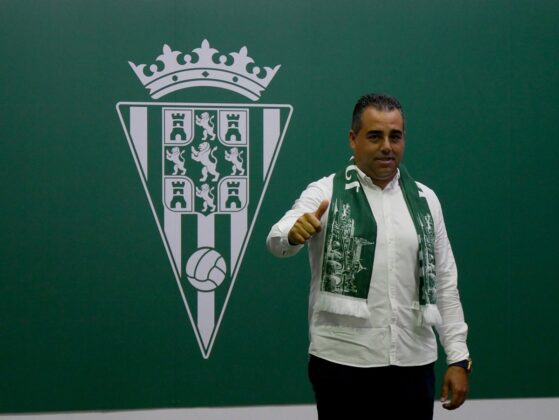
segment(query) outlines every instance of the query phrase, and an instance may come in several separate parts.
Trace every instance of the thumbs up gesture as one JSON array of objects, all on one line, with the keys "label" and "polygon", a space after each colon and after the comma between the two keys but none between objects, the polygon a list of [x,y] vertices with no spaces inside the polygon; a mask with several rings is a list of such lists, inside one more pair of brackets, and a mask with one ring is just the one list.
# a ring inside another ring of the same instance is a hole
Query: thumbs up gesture
[{"label": "thumbs up gesture", "polygon": [[329,206],[329,200],[323,200],[315,212],[305,213],[299,217],[288,233],[288,240],[290,244],[295,245],[303,244],[315,234],[321,231],[322,227],[320,220],[322,216]]}]

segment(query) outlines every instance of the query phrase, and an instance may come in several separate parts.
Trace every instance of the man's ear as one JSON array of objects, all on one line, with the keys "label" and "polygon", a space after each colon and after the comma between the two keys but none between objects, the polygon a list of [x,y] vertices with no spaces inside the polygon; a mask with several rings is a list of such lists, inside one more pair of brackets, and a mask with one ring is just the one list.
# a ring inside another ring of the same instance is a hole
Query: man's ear
[{"label": "man's ear", "polygon": [[356,134],[355,133],[353,130],[350,130],[349,133],[349,145],[351,149],[354,149],[355,147]]}]

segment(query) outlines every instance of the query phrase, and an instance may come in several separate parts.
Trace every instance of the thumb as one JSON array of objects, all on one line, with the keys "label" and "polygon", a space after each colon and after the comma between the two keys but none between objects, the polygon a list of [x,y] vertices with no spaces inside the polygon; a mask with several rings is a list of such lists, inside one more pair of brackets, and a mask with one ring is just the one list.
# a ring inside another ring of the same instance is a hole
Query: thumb
[{"label": "thumb", "polygon": [[323,200],[320,204],[318,208],[314,213],[316,218],[320,220],[320,219],[324,213],[327,209],[329,205],[329,201],[327,200]]}]

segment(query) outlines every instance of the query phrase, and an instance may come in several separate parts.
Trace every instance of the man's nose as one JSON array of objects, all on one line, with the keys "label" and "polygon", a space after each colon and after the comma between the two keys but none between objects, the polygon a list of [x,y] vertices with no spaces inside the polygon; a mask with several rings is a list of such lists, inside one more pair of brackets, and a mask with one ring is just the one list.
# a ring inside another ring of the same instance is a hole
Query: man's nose
[{"label": "man's nose", "polygon": [[381,147],[381,151],[385,153],[387,153],[391,152],[392,146],[391,148],[392,144],[390,141],[390,139],[388,136],[384,136],[382,142]]}]

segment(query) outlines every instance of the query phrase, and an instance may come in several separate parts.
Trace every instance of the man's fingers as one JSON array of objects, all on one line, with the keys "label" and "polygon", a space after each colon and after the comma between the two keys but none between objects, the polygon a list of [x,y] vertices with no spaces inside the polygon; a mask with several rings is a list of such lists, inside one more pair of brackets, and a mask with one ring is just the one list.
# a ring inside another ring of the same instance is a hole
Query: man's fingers
[{"label": "man's fingers", "polygon": [[443,386],[442,386],[440,398],[441,402],[446,403],[448,402],[448,384],[445,380],[445,382],[443,382]]},{"label": "man's fingers", "polygon": [[317,232],[321,230],[321,224],[319,220],[318,220],[313,213],[306,213],[298,219],[293,228],[306,239],[308,239]]},{"label": "man's fingers", "polygon": [[443,407],[449,410],[453,410],[461,406],[465,400],[465,396],[464,394],[460,395],[459,393],[453,393],[451,401],[443,403]]},{"label": "man's fingers", "polygon": [[307,230],[300,230],[299,232],[300,236],[302,236],[303,237],[305,241],[309,239],[312,235],[312,233]]},{"label": "man's fingers", "polygon": [[297,221],[288,234],[288,238],[289,242],[293,245],[304,244],[316,231],[312,224],[306,221],[304,217],[300,217]]},{"label": "man's fingers", "polygon": [[465,402],[467,394],[467,391],[463,389],[455,388],[454,388],[452,392],[452,398],[450,404],[451,408],[449,409],[454,409],[459,407]]},{"label": "man's fingers", "polygon": [[298,233],[297,236],[299,245],[300,244],[304,244],[308,238],[308,235],[307,235],[303,233]]},{"label": "man's fingers", "polygon": [[307,232],[312,235],[319,231],[320,231],[321,226],[320,221],[316,219],[313,215],[309,214],[308,213],[307,217],[300,219],[300,224],[303,230]]},{"label": "man's fingers", "polygon": [[288,238],[289,242],[293,245],[300,245],[305,243],[305,239],[301,234],[296,231],[292,229],[293,230],[289,233]]},{"label": "man's fingers", "polygon": [[329,201],[327,200],[323,200],[320,204],[318,208],[315,212],[314,214],[317,219],[319,220],[327,209],[329,205]]}]

